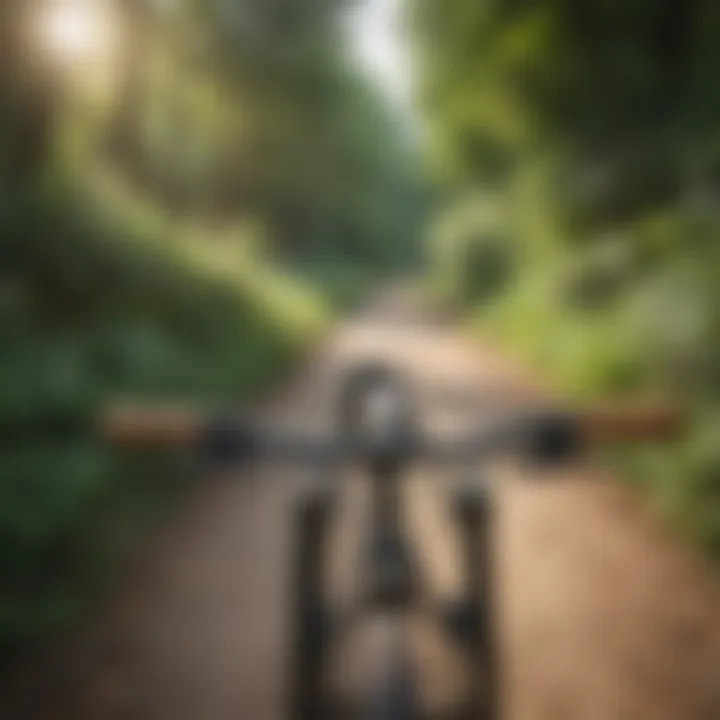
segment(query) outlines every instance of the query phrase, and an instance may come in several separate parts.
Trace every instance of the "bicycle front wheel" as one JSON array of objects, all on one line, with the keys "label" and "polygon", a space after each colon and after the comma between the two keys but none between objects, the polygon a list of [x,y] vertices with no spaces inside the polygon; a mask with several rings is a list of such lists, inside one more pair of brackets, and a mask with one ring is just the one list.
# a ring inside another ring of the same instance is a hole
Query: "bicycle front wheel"
[{"label": "bicycle front wheel", "polygon": [[421,712],[416,671],[404,624],[398,617],[383,618],[373,645],[372,660],[366,696],[362,706],[360,716],[361,720],[421,720]]}]

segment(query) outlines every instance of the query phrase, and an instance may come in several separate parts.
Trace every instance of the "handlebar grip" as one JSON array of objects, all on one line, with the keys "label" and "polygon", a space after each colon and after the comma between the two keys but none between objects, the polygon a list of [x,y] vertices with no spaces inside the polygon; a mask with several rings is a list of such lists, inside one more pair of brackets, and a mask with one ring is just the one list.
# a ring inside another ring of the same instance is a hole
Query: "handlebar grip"
[{"label": "handlebar grip", "polygon": [[659,406],[631,407],[607,407],[588,408],[577,415],[583,437],[588,443],[650,441],[665,441],[678,437],[685,425],[683,412],[676,408]]},{"label": "handlebar grip", "polygon": [[200,412],[179,408],[143,408],[128,405],[112,407],[103,413],[100,420],[100,431],[103,437],[112,443],[130,447],[152,449],[190,445],[200,442],[203,436],[204,418]]}]

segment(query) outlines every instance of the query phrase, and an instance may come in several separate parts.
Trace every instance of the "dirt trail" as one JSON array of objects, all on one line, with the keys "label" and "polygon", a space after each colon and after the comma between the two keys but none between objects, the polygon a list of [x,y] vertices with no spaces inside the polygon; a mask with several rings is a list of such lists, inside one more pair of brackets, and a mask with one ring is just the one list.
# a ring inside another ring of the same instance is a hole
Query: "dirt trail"
[{"label": "dirt trail", "polygon": [[[573,476],[535,483],[513,476],[498,484],[498,546],[504,693],[507,717],[519,720],[716,720],[720,718],[720,605],[716,580],[704,565],[657,524],[633,493],[610,481]],[[282,719],[287,561],[292,500],[303,480],[270,466],[204,483],[177,518],[157,534],[146,551],[132,563],[111,602],[76,636],[16,672],[10,701],[0,707],[2,720],[238,720]],[[501,362],[466,345],[449,331],[418,318],[411,303],[383,299],[357,319],[342,326],[304,372],[300,373],[272,406],[270,411],[303,423],[323,423],[334,378],[346,364],[368,355],[386,357],[405,369],[419,385],[450,382],[457,387],[476,387],[514,382]],[[423,559],[439,593],[449,592],[458,578],[445,511],[444,483],[420,473],[410,488],[410,521],[417,537]],[[340,548],[348,547],[359,516],[351,491],[342,516],[349,521]],[[340,557],[339,571],[352,565]],[[432,421],[444,421],[436,410]]]}]

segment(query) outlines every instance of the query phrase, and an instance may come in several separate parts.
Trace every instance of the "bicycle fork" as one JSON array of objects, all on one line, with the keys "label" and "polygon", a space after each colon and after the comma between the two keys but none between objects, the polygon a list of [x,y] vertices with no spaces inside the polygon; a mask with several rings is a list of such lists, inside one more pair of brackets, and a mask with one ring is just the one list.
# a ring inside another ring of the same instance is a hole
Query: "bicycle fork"
[{"label": "bicycle fork", "polygon": [[467,710],[467,717],[479,720],[496,720],[499,716],[499,673],[495,629],[493,541],[494,535],[494,508],[488,485],[484,481],[480,483],[464,483],[455,493],[453,505],[454,516],[460,530],[462,562],[466,586],[464,597],[450,608],[446,616],[448,628],[467,653],[471,668],[470,695]]},{"label": "bicycle fork", "polygon": [[[465,595],[442,613],[446,630],[466,652],[472,672],[470,694],[463,717],[475,720],[496,720],[499,716],[499,678],[495,626],[493,567],[494,508],[487,484],[466,483],[454,493],[453,514],[460,533],[463,572],[465,577]],[[325,489],[315,489],[301,504],[296,515],[293,567],[296,575],[292,584],[294,639],[288,716],[296,720],[317,720],[324,717],[326,705],[323,683],[323,663],[332,631],[331,618],[323,596],[324,576],[324,556],[332,507],[332,494]],[[376,495],[375,518],[382,518],[376,527],[366,560],[368,569],[388,569],[375,577],[380,583],[368,583],[375,589],[364,599],[371,604],[393,608],[405,605],[413,594],[413,569],[399,530],[395,492],[397,488]]]},{"label": "bicycle fork", "polygon": [[288,716],[294,720],[318,720],[323,717],[324,702],[323,693],[323,662],[331,631],[329,613],[326,607],[323,593],[324,579],[324,551],[327,539],[333,498],[327,489],[319,487],[311,491],[302,501],[296,512],[293,540],[294,552],[292,567],[295,574],[291,582],[292,622],[293,642],[291,660],[288,705]]}]

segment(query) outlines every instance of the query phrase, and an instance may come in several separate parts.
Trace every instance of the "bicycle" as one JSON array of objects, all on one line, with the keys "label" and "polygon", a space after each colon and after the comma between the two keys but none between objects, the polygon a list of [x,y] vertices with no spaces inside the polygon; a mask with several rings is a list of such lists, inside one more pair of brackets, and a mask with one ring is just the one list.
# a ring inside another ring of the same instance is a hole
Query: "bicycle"
[{"label": "bicycle", "polygon": [[[371,522],[363,543],[361,595],[350,608],[331,608],[326,598],[326,552],[336,489],[332,483],[321,481],[301,500],[296,515],[291,610],[294,639],[291,650],[289,716],[297,720],[356,718],[371,720],[456,720],[473,718],[492,720],[501,716],[499,664],[495,633],[492,537],[494,509],[488,482],[463,480],[454,491],[453,514],[461,538],[464,594],[442,607],[428,607],[403,523],[398,482],[411,461],[439,464],[475,463],[499,456],[518,457],[545,464],[573,459],[587,443],[668,438],[679,430],[679,414],[663,408],[570,411],[539,405],[508,413],[490,426],[447,437],[432,436],[420,426],[411,390],[401,376],[383,365],[372,364],[351,372],[341,387],[335,433],[325,437],[260,425],[231,413],[209,413],[171,408],[116,407],[105,414],[101,428],[111,443],[150,448],[194,446],[207,456],[227,463],[274,458],[315,468],[321,478],[329,478],[349,465],[359,465],[371,483]],[[441,716],[424,713],[403,620],[414,610],[430,617],[461,652],[474,679],[465,695]],[[387,618],[391,628],[400,629],[375,666],[381,670],[364,696],[358,702],[339,695],[327,681],[328,662],[333,647],[367,613]]]}]

